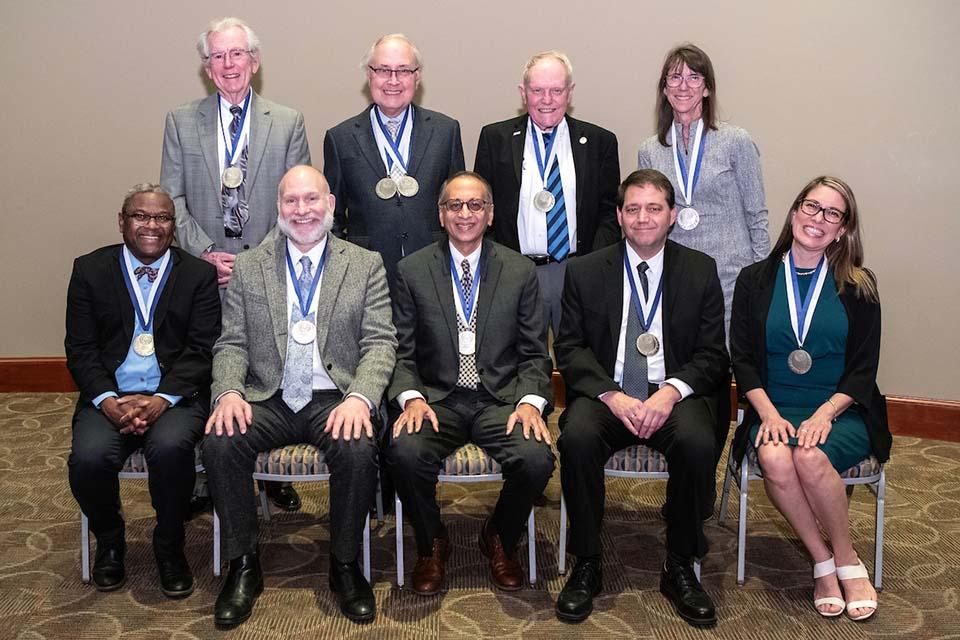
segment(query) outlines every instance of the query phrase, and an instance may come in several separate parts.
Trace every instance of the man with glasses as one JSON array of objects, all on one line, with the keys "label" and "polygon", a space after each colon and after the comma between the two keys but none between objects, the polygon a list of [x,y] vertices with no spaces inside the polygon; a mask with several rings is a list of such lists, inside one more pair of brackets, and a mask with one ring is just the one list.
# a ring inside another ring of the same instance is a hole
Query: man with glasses
[{"label": "man with glasses", "polygon": [[[176,233],[178,245],[191,254],[202,258],[216,267],[220,287],[227,287],[237,253],[258,246],[276,223],[275,197],[278,184],[284,173],[292,166],[311,163],[302,114],[260,97],[250,86],[260,66],[260,41],[252,29],[240,18],[228,17],[212,21],[199,38],[197,45],[204,71],[218,90],[214,95],[180,106],[167,114],[165,126],[160,182],[173,198],[177,214]],[[276,506],[285,510],[300,509],[300,498],[289,483],[267,483],[267,491]]]},{"label": "man with glasses", "polygon": [[478,540],[481,551],[488,557],[495,586],[504,590],[517,590],[523,586],[523,575],[515,551],[534,499],[541,494],[555,466],[545,419],[551,408],[550,364],[537,277],[532,263],[514,252],[483,237],[495,214],[489,184],[474,172],[459,172],[443,184],[439,197],[439,221],[449,236],[399,262],[393,305],[399,343],[396,366],[388,392],[394,439],[386,454],[389,470],[415,530],[418,555],[412,578],[412,589],[421,596],[435,594],[442,588],[451,545],[436,502],[437,476],[444,458],[470,440],[501,465],[505,482],[492,516],[481,527]]},{"label": "man with glasses", "polygon": [[363,64],[373,105],[329,130],[324,139],[324,173],[336,198],[335,235],[382,254],[392,290],[398,260],[438,239],[441,235],[434,208],[441,184],[449,175],[465,169],[459,123],[444,115],[412,104],[421,80],[423,63],[419,51],[402,33],[382,36],[370,49]]},{"label": "man with glasses", "polygon": [[149,471],[149,489],[158,520],[152,536],[161,590],[168,598],[184,598],[194,591],[192,573],[184,555],[184,528],[195,471],[195,445],[202,432],[209,405],[212,347],[220,331],[221,315],[215,268],[171,245],[174,234],[174,204],[168,194],[156,184],[138,184],[126,194],[117,220],[124,244],[104,247],[75,260],[67,294],[65,352],[69,369],[80,392],[72,422],[72,447],[68,462],[70,487],[98,542],[92,574],[93,585],[100,591],[114,591],[125,584],[125,525],[120,507],[118,475],[130,453],[142,447]]}]

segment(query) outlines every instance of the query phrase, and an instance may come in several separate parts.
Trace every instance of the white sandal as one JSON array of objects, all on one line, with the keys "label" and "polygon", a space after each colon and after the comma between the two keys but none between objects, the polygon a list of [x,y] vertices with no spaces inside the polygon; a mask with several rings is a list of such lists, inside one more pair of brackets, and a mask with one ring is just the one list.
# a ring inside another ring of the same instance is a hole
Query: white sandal
[{"label": "white sandal", "polygon": [[[877,600],[873,599],[848,601],[845,604],[848,616],[851,620],[860,621],[870,618],[876,611],[878,604]],[[836,568],[838,578],[841,582],[846,580],[857,579],[869,579],[869,575],[865,567],[862,562],[858,560],[858,565],[841,566]],[[850,611],[862,608],[869,608],[873,609],[869,613],[855,617],[850,614]]]},{"label": "white sandal", "polygon": [[[842,598],[834,596],[827,596],[829,597],[819,598],[814,600],[813,604],[817,613],[824,617],[830,618],[840,616],[843,612],[843,608],[846,604]],[[830,558],[813,566],[813,575],[815,580],[838,572],[835,562],[834,557]],[[834,605],[841,608],[837,611],[823,611],[819,607],[824,605]]]}]

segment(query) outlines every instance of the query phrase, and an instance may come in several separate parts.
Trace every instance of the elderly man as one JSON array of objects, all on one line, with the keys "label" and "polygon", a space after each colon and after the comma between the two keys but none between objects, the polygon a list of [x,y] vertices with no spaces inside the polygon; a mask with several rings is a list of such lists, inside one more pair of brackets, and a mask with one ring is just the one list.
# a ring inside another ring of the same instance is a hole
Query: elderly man
[{"label": "elderly man", "polygon": [[375,615],[374,595],[357,562],[367,508],[374,495],[377,477],[376,414],[371,412],[380,401],[394,365],[396,342],[384,269],[380,257],[329,235],[336,201],[321,173],[308,166],[292,168],[280,182],[278,196],[278,235],[255,249],[240,255],[224,299],[224,329],[214,348],[212,393],[216,401],[207,425],[203,451],[214,503],[223,523],[224,550],[231,566],[215,605],[215,623],[230,627],[246,621],[264,584],[257,549],[257,521],[251,477],[258,452],[305,441],[320,448],[330,468],[330,587],[338,595],[342,612],[353,621],[370,621]]},{"label": "elderly man", "polygon": [[[200,36],[197,45],[204,71],[216,87],[218,93],[173,109],[166,117],[160,183],[171,193],[176,207],[178,244],[186,251],[211,263],[217,268],[220,287],[227,287],[237,253],[258,246],[275,224],[274,201],[277,185],[284,172],[295,165],[311,163],[302,114],[261,97],[250,88],[253,77],[259,70],[261,58],[259,38],[242,19],[229,17],[212,21]],[[289,484],[267,483],[268,493],[275,504],[282,509],[297,510],[301,500]]]},{"label": "elderly man", "polygon": [[397,261],[438,239],[442,234],[436,218],[435,205],[442,181],[465,166],[458,122],[444,115],[412,104],[421,80],[423,63],[419,51],[407,37],[400,33],[381,37],[371,48],[365,62],[365,70],[373,105],[329,130],[324,139],[324,173],[337,200],[334,231],[335,235],[382,254],[391,288],[395,279]]},{"label": "elderly man", "polygon": [[572,66],[566,55],[557,51],[545,51],[535,55],[526,63],[519,89],[527,114],[483,127],[478,141],[475,168],[492,186],[497,214],[493,227],[493,239],[525,255],[537,265],[547,323],[556,335],[560,327],[562,289],[566,259],[616,243],[620,238],[615,215],[615,199],[620,176],[617,138],[613,133],[590,123],[575,119],[566,114],[574,88]]},{"label": "elderly man", "polygon": [[132,451],[142,446],[149,470],[149,489],[158,520],[152,539],[163,594],[174,599],[193,593],[193,578],[184,554],[184,522],[194,478],[196,443],[202,431],[209,404],[211,349],[220,331],[220,307],[215,268],[171,246],[174,230],[174,205],[169,195],[156,184],[139,184],[127,193],[117,219],[124,244],[105,247],[76,259],[68,290],[65,345],[67,364],[80,393],[73,419],[72,450],[68,461],[70,486],[98,541],[92,577],[96,589],[110,592],[125,584],[125,529],[119,501],[118,473]]},{"label": "elderly man", "polygon": [[540,495],[553,471],[554,459],[543,415],[549,410],[551,364],[546,348],[546,329],[540,309],[540,293],[533,265],[518,254],[483,237],[495,214],[489,185],[476,173],[457,173],[444,184],[439,197],[439,219],[449,237],[400,261],[394,305],[399,344],[396,368],[388,395],[396,404],[393,441],[387,455],[392,478],[415,528],[418,556],[412,579],[413,590],[422,595],[435,594],[443,585],[450,544],[434,494],[443,459],[468,441],[474,441],[502,466],[505,482],[493,516],[480,528],[479,547],[489,559],[494,584],[505,591],[522,588],[523,574],[514,552],[535,498]]},{"label": "elderly man", "polygon": [[559,618],[576,622],[590,615],[593,597],[601,590],[601,530],[604,500],[604,465],[613,453],[632,444],[644,444],[664,454],[670,471],[665,508],[667,555],[661,574],[660,589],[686,622],[703,627],[716,622],[715,607],[694,573],[693,563],[708,551],[702,520],[712,506],[716,461],[714,455],[719,399],[729,391],[725,383],[729,362],[725,344],[723,295],[713,259],[666,239],[676,215],[673,187],[665,175],[650,169],[630,173],[618,190],[617,215],[626,241],[570,263],[563,293],[563,319],[555,347],[559,368],[566,382],[568,405],[560,420],[561,479],[570,519],[570,549],[578,560],[556,603]]}]

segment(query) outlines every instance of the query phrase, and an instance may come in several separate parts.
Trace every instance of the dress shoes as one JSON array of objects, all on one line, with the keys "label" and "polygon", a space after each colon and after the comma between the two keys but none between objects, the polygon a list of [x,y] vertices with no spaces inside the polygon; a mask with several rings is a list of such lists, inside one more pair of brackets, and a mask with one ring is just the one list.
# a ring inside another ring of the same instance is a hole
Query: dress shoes
[{"label": "dress shoes", "polygon": [[376,611],[375,598],[371,586],[361,571],[356,560],[346,563],[341,563],[331,555],[330,562],[329,584],[331,591],[337,594],[341,612],[351,621],[360,623],[372,621]]},{"label": "dress shoes", "polygon": [[412,588],[417,594],[425,596],[433,595],[440,591],[445,581],[445,563],[449,557],[451,551],[449,539],[445,536],[434,538],[431,555],[418,557],[412,576]]},{"label": "dress shoes", "polygon": [[174,551],[167,551],[156,553],[156,559],[161,588],[164,595],[173,599],[188,597],[194,591],[194,583],[190,567],[184,555],[182,546]]},{"label": "dress shoes", "polygon": [[302,505],[300,497],[294,487],[289,482],[282,482],[266,481],[265,484],[267,495],[273,504],[278,508],[285,511],[292,512],[298,511]]},{"label": "dress shoes", "polygon": [[669,554],[661,573],[660,592],[671,601],[680,617],[693,626],[712,626],[717,620],[715,608],[709,596],[703,589],[694,572],[691,561],[679,558]]},{"label": "dress shoes", "polygon": [[92,570],[92,581],[97,589],[104,592],[113,591],[122,587],[126,580],[124,563],[125,547],[124,543],[116,544],[103,544],[98,541],[94,564]]},{"label": "dress shoes", "polygon": [[578,558],[569,578],[558,597],[556,605],[556,615],[561,620],[569,622],[580,622],[586,619],[593,611],[593,598],[600,593],[602,586],[602,560],[598,558]]},{"label": "dress shoes", "polygon": [[512,554],[508,554],[504,548],[499,534],[493,531],[491,520],[487,520],[482,527],[479,536],[479,545],[481,552],[489,559],[493,582],[500,589],[506,591],[517,591],[523,587],[523,571],[521,565]]},{"label": "dress shoes", "polygon": [[229,571],[215,604],[215,624],[220,627],[232,627],[240,624],[247,620],[251,615],[254,603],[263,590],[263,576],[258,557],[256,553],[243,555],[230,561]]}]

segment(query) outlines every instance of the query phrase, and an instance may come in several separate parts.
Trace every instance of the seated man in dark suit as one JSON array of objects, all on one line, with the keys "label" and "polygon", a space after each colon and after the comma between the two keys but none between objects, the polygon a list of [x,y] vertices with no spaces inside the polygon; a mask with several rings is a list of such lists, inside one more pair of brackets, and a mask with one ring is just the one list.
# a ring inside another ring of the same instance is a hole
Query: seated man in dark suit
[{"label": "seated man in dark suit", "polygon": [[149,488],[157,519],[152,541],[163,593],[171,598],[185,597],[193,591],[193,578],[184,554],[184,524],[195,475],[195,447],[208,412],[212,346],[220,331],[220,305],[215,268],[173,246],[175,211],[171,197],[156,184],[139,184],[126,195],[117,219],[124,244],[107,246],[76,259],[68,290],[65,346],[67,364],[80,393],[73,419],[72,450],[68,461],[70,486],[98,541],[92,576],[95,587],[103,592],[118,589],[125,583],[125,524],[120,510],[118,473],[131,452],[142,446],[149,469]]},{"label": "seated man in dark suit", "polygon": [[555,466],[544,416],[549,410],[551,363],[545,345],[546,329],[534,265],[518,254],[483,237],[494,216],[490,186],[477,174],[462,171],[445,182],[439,196],[439,218],[449,237],[400,261],[393,309],[399,343],[396,369],[388,392],[392,408],[403,408],[394,422],[393,441],[386,455],[394,484],[415,529],[418,555],[412,581],[414,590],[421,595],[435,594],[442,586],[450,544],[441,520],[435,494],[438,473],[445,457],[471,440],[501,464],[505,481],[494,515],[481,527],[479,547],[490,560],[494,583],[504,591],[522,588],[523,574],[514,552],[535,498],[541,494]]},{"label": "seated man in dark suit", "polygon": [[665,454],[669,469],[665,514],[667,522],[667,557],[661,573],[660,588],[687,622],[705,626],[716,622],[715,607],[695,576],[693,562],[708,552],[702,522],[712,506],[716,462],[714,457],[718,404],[729,365],[724,336],[723,298],[714,260],[666,239],[676,216],[673,187],[665,175],[650,169],[632,172],[619,187],[617,216],[626,240],[572,262],[566,273],[561,330],[555,346],[558,366],[566,382],[568,405],[560,420],[561,479],[570,517],[570,548],[578,560],[557,602],[557,615],[562,619],[579,622],[591,614],[593,597],[601,590],[601,530],[604,500],[604,466],[611,454],[632,444],[644,444]]}]

